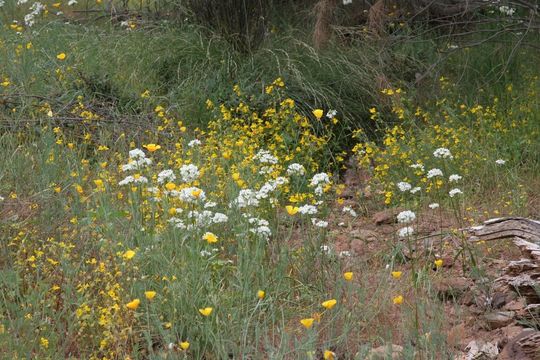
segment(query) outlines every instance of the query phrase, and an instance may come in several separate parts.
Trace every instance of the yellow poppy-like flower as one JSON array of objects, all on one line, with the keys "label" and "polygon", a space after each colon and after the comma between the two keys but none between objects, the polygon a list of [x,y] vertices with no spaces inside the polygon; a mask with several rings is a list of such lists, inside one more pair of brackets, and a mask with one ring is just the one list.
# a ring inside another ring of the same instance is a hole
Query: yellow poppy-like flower
[{"label": "yellow poppy-like flower", "polygon": [[152,300],[156,295],[157,294],[156,291],[145,291],[145,296],[148,300]]},{"label": "yellow poppy-like flower", "polygon": [[316,109],[312,111],[313,115],[319,120],[321,119],[324,113],[325,112],[321,109]]},{"label": "yellow poppy-like flower", "polygon": [[296,214],[297,212],[298,214],[299,209],[298,207],[290,206],[292,205],[287,205],[286,208],[287,213],[292,216]]},{"label": "yellow poppy-like flower", "polygon": [[147,144],[142,146],[150,152],[154,152],[162,148],[160,147],[162,146],[155,144]]},{"label": "yellow poppy-like flower", "polygon": [[304,327],[308,329],[312,327],[314,320],[313,318],[304,318],[306,319],[301,319],[300,322]]},{"label": "yellow poppy-like flower", "polygon": [[206,317],[212,314],[213,308],[211,307],[206,307],[198,310],[200,314]]},{"label": "yellow poppy-like flower", "polygon": [[324,308],[328,309],[332,309],[337,303],[337,300],[335,299],[331,299],[326,301],[325,301],[321,304]]},{"label": "yellow poppy-like flower", "polygon": [[197,190],[193,190],[191,193],[195,198],[199,198],[200,194],[201,196],[202,190],[200,189],[195,189]]},{"label": "yellow poppy-like flower", "polygon": [[66,59],[66,54],[62,52],[62,53],[57,54],[56,58],[61,61],[62,61]]},{"label": "yellow poppy-like flower", "polygon": [[190,343],[188,341],[184,341],[179,343],[180,348],[185,351],[190,347]]},{"label": "yellow poppy-like flower", "polygon": [[169,191],[175,190],[176,186],[174,183],[170,182],[169,182],[165,184],[165,188]]},{"label": "yellow poppy-like flower", "polygon": [[136,252],[132,250],[127,250],[123,255],[124,259],[129,260],[133,258],[136,254]]},{"label": "yellow poppy-like flower", "polygon": [[347,281],[351,281],[353,278],[353,272],[346,272],[344,273],[343,274],[343,278]]},{"label": "yellow poppy-like flower", "polygon": [[210,244],[218,242],[218,237],[214,234],[210,232],[206,232],[203,236],[203,240],[207,241]]},{"label": "yellow poppy-like flower", "polygon": [[402,304],[404,299],[402,295],[399,295],[393,298],[393,302],[395,305],[399,305]]},{"label": "yellow poppy-like flower", "polygon": [[443,263],[443,260],[442,259],[438,259],[434,261],[434,265],[435,264],[437,268],[442,267]]},{"label": "yellow poppy-like flower", "polygon": [[402,272],[400,271],[392,271],[391,274],[393,278],[398,279],[402,276]]},{"label": "yellow poppy-like flower", "polygon": [[135,310],[139,307],[140,303],[140,300],[137,298],[126,304],[126,307],[131,310]]},{"label": "yellow poppy-like flower", "polygon": [[325,350],[323,354],[323,356],[324,360],[334,360],[336,355],[333,351],[327,350]]},{"label": "yellow poppy-like flower", "polygon": [[265,291],[261,290],[258,290],[257,292],[257,296],[260,300],[264,299],[265,295]]}]

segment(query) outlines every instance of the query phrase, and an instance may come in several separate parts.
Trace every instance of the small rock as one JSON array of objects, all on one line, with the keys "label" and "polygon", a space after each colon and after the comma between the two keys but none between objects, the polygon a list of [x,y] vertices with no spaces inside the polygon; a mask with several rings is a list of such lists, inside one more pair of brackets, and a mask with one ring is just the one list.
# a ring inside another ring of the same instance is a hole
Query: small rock
[{"label": "small rock", "polygon": [[392,209],[388,209],[375,213],[372,218],[373,222],[377,225],[386,224],[390,224],[398,222],[396,218],[397,214],[402,210],[399,208],[394,208]]},{"label": "small rock", "polygon": [[450,278],[444,278],[440,280],[435,284],[435,288],[437,292],[440,299],[445,300],[451,298],[457,298],[464,294],[472,285],[472,281],[466,278],[462,277],[452,277]]},{"label": "small rock", "polygon": [[379,239],[380,235],[376,232],[371,230],[361,229],[357,229],[353,230],[349,233],[352,238],[361,240],[367,242],[375,241]]},{"label": "small rock", "polygon": [[389,355],[391,355],[391,359],[394,360],[402,359],[403,357],[402,352],[403,354],[403,347],[399,345],[391,344],[393,345],[381,346],[371,350],[368,356],[368,359],[373,360],[383,360],[389,359]]},{"label": "small rock", "polygon": [[525,308],[526,306],[526,302],[524,298],[519,298],[515,300],[509,302],[503,306],[502,310],[509,311],[519,311]]},{"label": "small rock", "polygon": [[507,297],[505,293],[499,292],[497,292],[493,294],[491,304],[493,308],[498,309],[499,309],[506,304],[507,300]]},{"label": "small rock", "polygon": [[510,311],[500,311],[498,312],[488,313],[484,315],[484,319],[485,319],[488,326],[491,330],[497,329],[508,325],[513,322],[514,317],[515,313]]},{"label": "small rock", "polygon": [[468,352],[465,359],[496,359],[499,354],[499,351],[497,345],[489,342],[485,343],[481,341],[477,341],[473,340],[468,344],[466,349]]},{"label": "small rock", "polygon": [[527,329],[511,339],[502,350],[498,360],[535,360],[540,359],[540,332],[531,329]]}]

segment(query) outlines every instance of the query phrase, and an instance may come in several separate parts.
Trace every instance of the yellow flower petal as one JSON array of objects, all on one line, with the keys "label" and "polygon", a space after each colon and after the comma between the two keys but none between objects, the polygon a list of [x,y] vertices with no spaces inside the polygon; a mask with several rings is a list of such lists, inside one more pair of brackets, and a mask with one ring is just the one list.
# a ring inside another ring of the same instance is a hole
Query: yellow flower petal
[{"label": "yellow flower petal", "polygon": [[324,308],[328,309],[332,309],[337,303],[337,300],[335,299],[331,299],[326,301],[325,301],[321,304]]}]

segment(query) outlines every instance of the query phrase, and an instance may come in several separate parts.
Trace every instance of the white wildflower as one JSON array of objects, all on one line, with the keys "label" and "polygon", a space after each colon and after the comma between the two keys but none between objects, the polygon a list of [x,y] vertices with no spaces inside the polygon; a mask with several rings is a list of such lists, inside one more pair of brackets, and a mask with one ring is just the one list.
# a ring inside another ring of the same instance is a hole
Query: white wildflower
[{"label": "white wildflower", "polygon": [[175,177],[173,170],[168,169],[162,171],[158,174],[157,179],[158,183],[161,184],[165,182],[166,181],[171,182],[175,180],[176,179],[176,175]]},{"label": "white wildflower", "polygon": [[446,158],[453,159],[453,155],[451,153],[449,149],[445,148],[439,148],[434,151],[433,156],[439,158]]},{"label": "white wildflower", "polygon": [[330,183],[330,179],[327,173],[318,173],[313,176],[310,182],[310,187],[315,187],[314,191],[316,195],[320,196],[322,195],[324,191],[324,187]]},{"label": "white wildflower", "polygon": [[181,201],[189,203],[197,202],[195,201],[199,200],[204,201],[206,198],[205,192],[203,190],[196,187],[187,187],[189,188],[184,188],[179,191],[173,191],[172,190],[171,195],[178,197]]},{"label": "white wildflower", "polygon": [[182,166],[179,171],[183,181],[186,183],[190,183],[196,180],[199,176],[200,175],[198,167],[192,164],[188,164]]},{"label": "white wildflower", "polygon": [[331,253],[331,248],[327,245],[321,245],[320,248],[321,251],[328,255]]},{"label": "white wildflower", "polygon": [[338,256],[343,258],[344,257],[351,257],[352,255],[350,251],[341,251],[338,255]]},{"label": "white wildflower", "polygon": [[298,208],[298,212],[304,215],[312,215],[317,214],[318,210],[317,207],[307,204]]},{"label": "white wildflower", "polygon": [[397,219],[399,223],[408,223],[413,221],[417,218],[416,217],[415,213],[409,210],[408,210],[400,212],[397,216]]},{"label": "white wildflower", "polygon": [[188,147],[192,148],[197,146],[201,145],[201,141],[197,139],[193,139],[195,140],[191,140],[188,144]]},{"label": "white wildflower", "polygon": [[277,164],[278,160],[278,159],[267,150],[259,150],[259,151],[253,158],[253,160],[257,160],[262,164]]},{"label": "white wildflower", "polygon": [[457,174],[453,174],[449,176],[449,182],[457,182],[462,179],[462,176],[461,176]]},{"label": "white wildflower", "polygon": [[421,191],[421,187],[415,187],[411,189],[410,192],[410,193],[414,194],[420,191]]},{"label": "white wildflower", "polygon": [[356,212],[352,207],[348,206],[344,206],[342,210],[343,213],[348,213],[350,216],[355,217],[357,216],[357,214]]},{"label": "white wildflower", "polygon": [[420,171],[424,171],[424,165],[419,163],[414,164],[410,165],[410,168],[417,169],[422,170]]},{"label": "white wildflower", "polygon": [[76,4],[77,4],[77,0],[69,0],[68,2],[68,6],[72,6]]},{"label": "white wildflower", "polygon": [[502,159],[499,159],[494,162],[498,165],[503,165],[507,162],[506,161]]},{"label": "white wildflower", "polygon": [[434,209],[439,208],[440,205],[437,203],[432,203],[428,205],[430,209]]},{"label": "white wildflower", "polygon": [[454,196],[463,194],[463,193],[460,189],[456,188],[453,189],[449,191],[449,195],[450,197],[454,197]]},{"label": "white wildflower", "polygon": [[398,236],[401,237],[405,237],[410,236],[414,234],[414,229],[411,227],[405,227],[398,230]]},{"label": "white wildflower", "polygon": [[508,6],[503,5],[498,8],[499,12],[500,12],[505,15],[510,16],[514,15],[514,14],[516,10],[515,8],[512,8]]},{"label": "white wildflower", "polygon": [[397,186],[401,192],[404,192],[409,190],[413,187],[407,182],[401,182],[397,183]]},{"label": "white wildflower", "polygon": [[305,174],[305,169],[303,165],[296,163],[292,163],[294,164],[290,164],[287,169],[287,174],[290,176],[294,175],[298,175],[301,176]]},{"label": "white wildflower", "polygon": [[244,190],[240,190],[239,194],[235,201],[233,203],[239,207],[239,208],[243,208],[248,206],[252,206],[256,207],[259,205],[258,192],[255,191],[250,189],[242,189]]},{"label": "white wildflower", "polygon": [[330,224],[326,221],[320,220],[316,218],[312,218],[311,220],[313,225],[317,227],[324,228],[325,228]]},{"label": "white wildflower", "polygon": [[329,110],[326,115],[327,118],[332,119],[337,115],[337,110]]},{"label": "white wildflower", "polygon": [[443,173],[440,169],[436,168],[435,168],[428,171],[427,176],[428,179],[431,178],[438,176],[443,176]]}]

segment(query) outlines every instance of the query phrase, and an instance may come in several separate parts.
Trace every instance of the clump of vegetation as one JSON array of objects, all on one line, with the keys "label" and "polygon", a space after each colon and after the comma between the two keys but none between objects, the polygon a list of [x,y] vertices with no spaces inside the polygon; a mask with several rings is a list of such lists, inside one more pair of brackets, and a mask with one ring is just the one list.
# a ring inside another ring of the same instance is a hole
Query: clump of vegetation
[{"label": "clump of vegetation", "polygon": [[[490,281],[496,274],[489,267],[512,252],[505,246],[469,242],[463,228],[495,215],[538,216],[540,138],[537,75],[531,53],[511,44],[484,42],[475,46],[455,45],[461,38],[423,34],[423,24],[400,22],[404,15],[397,7],[382,7],[377,29],[372,28],[375,15],[366,12],[367,23],[355,30],[332,27],[334,2],[327,2],[325,45],[311,46],[311,29],[299,28],[285,10],[299,5],[293,2],[222,1],[215,7],[199,7],[214,1],[177,3],[174,8],[160,2],[109,8],[102,4],[0,2],[0,18],[6,20],[0,39],[0,147],[6,155],[0,158],[0,253],[0,347],[8,357],[115,359],[170,358],[301,358],[312,359],[369,358],[394,351],[402,358],[453,358],[464,353],[450,341],[452,327],[469,316],[455,293],[441,292],[440,283],[452,277],[471,278],[483,292],[476,305],[482,311],[492,310]],[[108,14],[108,21],[76,18],[83,8]],[[176,9],[175,22],[156,21],[149,13]],[[335,11],[346,12],[347,1]]]}]

